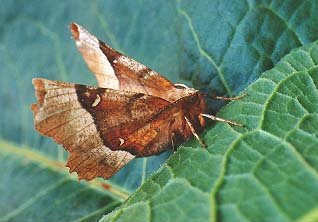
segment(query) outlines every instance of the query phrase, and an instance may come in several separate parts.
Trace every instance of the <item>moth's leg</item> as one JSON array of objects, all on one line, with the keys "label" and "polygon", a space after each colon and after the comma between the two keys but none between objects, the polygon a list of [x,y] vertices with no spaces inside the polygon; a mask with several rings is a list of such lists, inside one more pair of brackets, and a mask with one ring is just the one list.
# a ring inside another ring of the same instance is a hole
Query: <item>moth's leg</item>
[{"label": "moth's leg", "polygon": [[239,123],[229,120],[221,118],[208,114],[200,114],[201,116],[206,117],[213,120],[217,121],[224,122],[234,125],[238,126],[243,127],[243,125]]},{"label": "moth's leg", "polygon": [[235,97],[228,97],[214,96],[209,96],[213,99],[223,100],[230,101],[239,100],[245,97],[246,96],[248,95],[246,94],[242,94],[242,95]]},{"label": "moth's leg", "polygon": [[189,127],[192,133],[199,142],[202,147],[205,148],[206,148],[206,144],[203,142],[195,131],[195,130],[188,118],[185,116],[184,117],[185,119],[187,124],[188,124]]},{"label": "moth's leg", "polygon": [[172,149],[175,153],[176,149],[173,139],[174,135],[174,133],[171,134],[171,139]]}]

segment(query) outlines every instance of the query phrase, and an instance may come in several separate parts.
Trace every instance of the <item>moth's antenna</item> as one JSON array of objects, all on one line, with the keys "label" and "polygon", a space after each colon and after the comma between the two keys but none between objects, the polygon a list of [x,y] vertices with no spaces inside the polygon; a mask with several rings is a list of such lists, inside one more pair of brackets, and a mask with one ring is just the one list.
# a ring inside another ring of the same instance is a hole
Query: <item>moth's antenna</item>
[{"label": "moth's antenna", "polygon": [[228,101],[232,101],[239,100],[243,98],[249,94],[246,94],[246,93],[236,97],[229,97],[213,96],[206,93],[203,93],[204,96],[207,96],[213,99],[223,100]]},{"label": "moth's antenna", "polygon": [[201,116],[217,121],[224,122],[234,125],[238,126],[243,127],[243,125],[239,123],[225,119],[221,118],[208,114],[200,114]]},{"label": "moth's antenna", "polygon": [[203,142],[195,131],[195,130],[188,118],[185,116],[184,117],[185,119],[187,124],[188,124],[189,127],[192,133],[196,138],[199,142],[202,147],[206,148],[206,144]]}]

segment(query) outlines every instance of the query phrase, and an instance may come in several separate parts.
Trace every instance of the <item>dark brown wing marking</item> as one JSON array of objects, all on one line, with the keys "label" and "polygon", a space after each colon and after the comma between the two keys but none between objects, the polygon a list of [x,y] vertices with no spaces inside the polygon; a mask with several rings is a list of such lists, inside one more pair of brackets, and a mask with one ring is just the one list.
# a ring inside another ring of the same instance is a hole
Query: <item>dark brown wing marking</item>
[{"label": "dark brown wing marking", "polygon": [[[196,94],[182,99],[174,103],[170,103],[162,99],[140,93],[133,94],[130,92],[119,91],[115,94],[113,89],[109,95],[109,90],[100,88],[96,89],[88,88],[81,85],[76,85],[76,91],[82,106],[91,114],[96,121],[95,123],[102,138],[104,145],[108,147],[112,150],[122,150],[127,151],[136,156],[147,156],[157,154],[171,147],[171,138],[174,138],[175,146],[192,136],[191,130],[185,122],[184,113],[187,102],[191,100],[200,102]],[[191,119],[194,123],[197,131],[203,129],[196,119],[198,115],[191,115]],[[97,94],[101,97],[99,105],[94,108],[92,105]],[[126,96],[122,97],[118,97],[119,93]],[[117,98],[112,98],[112,96],[117,96]]]}]

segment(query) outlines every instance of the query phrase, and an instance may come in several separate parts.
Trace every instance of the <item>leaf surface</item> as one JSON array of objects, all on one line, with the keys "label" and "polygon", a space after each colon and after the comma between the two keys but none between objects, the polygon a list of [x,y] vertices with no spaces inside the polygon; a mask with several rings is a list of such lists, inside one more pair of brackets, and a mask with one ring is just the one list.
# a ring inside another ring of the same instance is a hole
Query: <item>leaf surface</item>
[{"label": "leaf surface", "polygon": [[[294,48],[313,41],[318,38],[318,2],[313,0],[303,1],[297,0],[253,1],[199,1],[181,0],[171,1],[141,0],[109,1],[42,1],[38,0],[26,1],[3,1],[0,8],[0,104],[0,137],[4,142],[0,145],[1,164],[6,164],[7,159],[19,159],[2,166],[6,169],[16,168],[18,171],[0,171],[0,177],[5,176],[6,180],[1,181],[1,187],[6,190],[19,190],[16,186],[21,165],[22,157],[16,157],[18,152],[2,155],[13,142],[15,149],[24,149],[54,160],[59,164],[65,164],[67,156],[63,149],[48,138],[43,137],[34,130],[30,106],[35,100],[31,78],[38,77],[93,85],[97,83],[89,72],[76,49],[68,29],[70,22],[78,22],[107,43],[166,76],[174,82],[181,82],[216,95],[230,94],[235,95],[258,77],[262,72],[271,68],[285,55]],[[119,192],[132,193],[153,172],[160,166],[171,153],[167,152],[158,157],[153,157],[134,160],[107,183],[119,187]],[[270,134],[295,138],[281,129],[288,130],[296,120],[287,121],[272,128],[267,120],[273,113],[263,117],[262,129],[267,130]],[[203,165],[199,173],[204,178],[202,185],[206,190],[213,185],[209,176],[218,176],[223,154],[220,150],[219,157],[214,157],[209,169],[213,169],[211,174],[205,175]],[[9,215],[27,202],[28,198],[7,198],[2,204],[6,210],[5,215]],[[244,107],[241,115],[249,115],[251,126],[260,123],[254,115],[260,108]],[[128,208],[150,218],[153,210],[147,203],[141,202],[145,209],[141,211],[134,205]],[[102,214],[108,213],[108,203],[116,203],[117,192],[112,193],[113,197],[107,191],[105,195],[110,198],[105,204],[106,210]],[[181,175],[192,174],[194,169],[184,168],[184,164],[178,171]],[[195,157],[204,160],[213,158],[201,151]],[[47,178],[45,186],[56,183],[54,176]],[[27,177],[36,182],[41,178],[30,173]],[[37,195],[44,187],[30,191],[30,195]],[[35,161],[35,169],[44,163],[41,157],[39,162]],[[91,201],[89,197],[73,200],[82,202]],[[263,88],[267,93],[271,93],[270,83]],[[220,103],[213,103],[213,111],[218,110]],[[238,136],[235,131],[228,135],[230,139]],[[44,169],[42,175],[51,175],[50,170]],[[171,158],[177,160],[184,150]],[[179,199],[181,204],[192,195]],[[207,215],[214,211],[202,208]],[[227,114],[230,119],[236,112],[232,111]],[[301,115],[301,110],[295,109],[296,115]],[[167,171],[167,181],[173,176]],[[87,205],[87,215],[93,209]],[[101,205],[96,205],[94,209],[102,210]],[[47,220],[55,215],[45,214]],[[227,145],[228,138],[219,144]],[[203,181],[193,179],[193,183],[200,183]],[[316,157],[308,157],[313,163]],[[190,189],[195,193],[203,190]],[[208,198],[203,192],[202,199]],[[78,185],[79,189],[88,185]],[[170,200],[166,196],[161,201]],[[217,150],[218,143],[212,146]],[[204,215],[201,211],[196,217]],[[214,139],[208,143],[214,144]],[[60,168],[54,175],[60,173]],[[201,202],[200,198],[195,200]]]},{"label": "leaf surface", "polygon": [[208,145],[208,149],[203,149],[197,144],[191,143],[178,150],[156,174],[146,181],[136,193],[117,210],[104,217],[101,221],[127,221],[128,215],[138,221],[297,221],[316,221],[318,217],[318,109],[318,41],[295,50],[282,59],[272,70],[263,73],[261,77],[246,89],[248,96],[240,101],[233,102],[225,107],[220,113],[223,118],[232,119],[245,125],[243,128],[232,127],[224,123],[217,123],[203,134],[203,138]]},{"label": "leaf surface", "polygon": [[[316,1],[301,1],[297,0],[281,1],[223,1],[217,2],[203,1],[197,2],[185,0],[171,1],[135,1],[123,0],[119,5],[117,1],[96,1],[79,3],[75,1],[59,2],[45,2],[33,0],[32,3],[20,1],[7,1],[0,9],[1,18],[0,47],[1,58],[0,63],[1,80],[0,84],[1,100],[6,105],[0,107],[2,113],[0,134],[4,139],[21,144],[25,144],[63,162],[66,158],[66,153],[51,140],[40,136],[33,128],[32,114],[28,106],[34,101],[31,79],[37,77],[87,84],[96,84],[77,51],[68,29],[70,22],[75,21],[82,25],[115,48],[122,51],[168,77],[171,81],[190,84],[189,79],[196,88],[209,91],[218,95],[235,94],[244,88],[264,71],[271,68],[279,59],[293,48],[314,40],[318,37],[318,13]],[[145,177],[159,167],[170,153],[166,153],[159,157],[135,160],[111,180],[125,189],[132,191],[141,184]],[[16,115],[11,115],[14,109]],[[216,103],[214,107],[219,107]]]},{"label": "leaf surface", "polygon": [[117,188],[105,183],[95,181],[90,183],[78,182],[75,177],[71,177],[65,169],[63,165],[55,160],[48,158],[36,152],[26,148],[17,147],[0,139],[0,166],[1,170],[0,179],[0,221],[44,221],[48,220],[57,221],[89,221],[96,220],[104,214],[109,212],[121,203],[126,198],[128,194],[120,192]]}]

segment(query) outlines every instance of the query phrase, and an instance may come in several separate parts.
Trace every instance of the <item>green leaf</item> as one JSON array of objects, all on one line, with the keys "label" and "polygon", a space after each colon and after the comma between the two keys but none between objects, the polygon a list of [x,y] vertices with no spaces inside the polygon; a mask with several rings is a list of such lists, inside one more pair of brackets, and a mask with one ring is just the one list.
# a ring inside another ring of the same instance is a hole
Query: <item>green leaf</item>
[{"label": "green leaf", "polygon": [[137,192],[117,210],[104,217],[101,221],[129,221],[128,216],[136,221],[297,221],[318,221],[318,82],[318,41],[307,46],[295,50],[282,59],[273,69],[262,74],[261,78],[247,88],[248,96],[241,100],[228,105],[220,112],[220,116],[243,123],[245,127],[232,127],[224,123],[217,123],[206,131],[203,138],[208,145],[208,149],[203,149],[197,144],[189,144],[176,152],[159,171],[143,184]]},{"label": "green leaf", "polygon": [[[234,94],[238,92],[259,76],[261,72],[270,68],[285,54],[295,47],[318,38],[318,13],[316,1],[300,2],[296,0],[267,2],[253,1],[167,1],[135,1],[123,0],[119,5],[117,1],[106,1],[80,2],[76,1],[58,2],[43,2],[39,0],[33,0],[32,3],[21,1],[5,1],[0,10],[1,17],[0,24],[0,52],[3,57],[0,61],[1,83],[1,99],[6,105],[0,107],[2,128],[0,134],[4,139],[27,145],[63,162],[66,158],[66,153],[51,140],[40,136],[33,128],[33,119],[29,107],[34,100],[31,78],[38,77],[88,84],[95,84],[95,80],[88,70],[77,50],[67,27],[72,20],[84,26],[93,33],[113,46],[145,64],[166,75],[173,81],[189,83],[183,79],[191,80],[196,87],[221,95],[225,93]],[[169,154],[158,157],[135,160],[111,180],[125,189],[133,191],[139,186],[145,177],[159,167]],[[11,115],[14,109],[16,115]]]},{"label": "green leaf", "polygon": [[[89,221],[96,220],[116,207],[128,196],[109,184],[96,182],[92,183],[78,182],[76,178],[70,176],[61,164],[54,160],[45,157],[34,151],[29,150],[25,147],[19,148],[0,139],[0,166],[1,170],[0,179],[0,221],[47,221],[48,219],[52,221]],[[106,187],[108,191],[106,191],[101,187]]]},{"label": "green leaf", "polygon": [[[119,50],[158,71],[174,82],[181,82],[218,95],[229,94],[236,94],[257,78],[262,72],[271,68],[286,54],[292,49],[315,40],[318,36],[318,1],[287,0],[261,1],[252,0],[246,1],[210,1],[206,0],[196,1],[184,0],[168,1],[144,0],[103,1],[99,0],[91,1],[43,1],[39,0],[25,1],[13,0],[2,2],[0,9],[0,99],[1,103],[0,136],[4,142],[0,147],[0,153],[6,152],[10,143],[14,143],[15,149],[22,148],[21,155],[25,154],[24,150],[50,158],[61,164],[65,164],[67,153],[50,139],[40,135],[34,130],[32,114],[29,107],[35,101],[31,78],[38,77],[87,84],[96,84],[76,49],[67,27],[71,21],[78,22],[100,38]],[[118,187],[120,191],[131,193],[153,172],[160,166],[171,153],[167,152],[160,156],[134,160],[107,183]],[[5,216],[27,203],[27,199],[6,199],[7,203],[0,203],[7,208]],[[6,190],[17,190],[16,183],[17,179],[11,173],[0,185]],[[19,168],[19,161],[15,161],[5,169]],[[27,177],[36,182],[41,179],[36,175],[31,174]],[[48,177],[48,184],[55,184],[54,177]],[[9,154],[10,158],[16,158],[18,151]],[[151,207],[141,213],[151,215]],[[41,158],[34,165],[41,165],[45,159]],[[9,157],[6,155],[1,158],[1,164]],[[29,191],[33,195],[42,189]],[[217,110],[220,104],[216,103],[213,107]],[[48,170],[43,170],[43,174],[51,174]],[[210,166],[217,167],[217,162]],[[206,176],[206,183],[211,180]],[[0,176],[6,174],[2,170]],[[217,174],[217,169],[211,168]],[[13,206],[10,201],[15,201]],[[46,215],[49,220],[51,215]],[[191,169],[186,172],[192,173]]]},{"label": "green leaf", "polygon": [[[0,134],[4,139],[21,144],[25,144],[65,163],[66,155],[52,140],[41,137],[33,128],[33,121],[29,106],[34,100],[31,78],[38,77],[88,84],[96,84],[76,49],[67,27],[72,20],[81,24],[114,47],[169,77],[172,81],[190,83],[185,80],[191,80],[195,87],[221,95],[227,92],[234,95],[259,76],[262,71],[269,69],[284,55],[291,49],[318,38],[318,5],[316,1],[305,1],[300,3],[296,0],[266,2],[268,1],[198,1],[135,1],[123,0],[119,5],[117,1],[107,1],[79,2],[74,0],[65,2],[43,2],[39,0],[33,0],[32,3],[20,1],[5,1],[0,10],[0,40],[1,66],[0,99],[6,105],[0,107],[2,113]],[[169,152],[160,157],[154,157],[143,160],[135,160],[116,176],[111,181],[127,190],[135,190],[147,175],[155,170],[169,156]],[[11,115],[14,109],[16,115]]]}]

